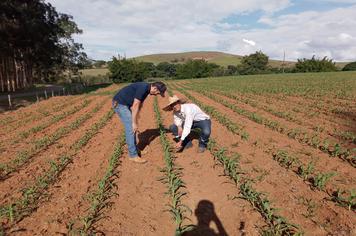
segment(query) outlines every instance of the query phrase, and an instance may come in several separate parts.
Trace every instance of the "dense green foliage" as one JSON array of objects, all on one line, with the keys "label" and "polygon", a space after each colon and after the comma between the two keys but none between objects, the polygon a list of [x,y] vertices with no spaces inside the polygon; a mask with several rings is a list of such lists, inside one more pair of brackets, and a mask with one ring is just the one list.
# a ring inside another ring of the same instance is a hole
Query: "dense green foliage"
[{"label": "dense green foliage", "polygon": [[[327,72],[338,71],[338,70],[334,62],[326,57],[322,59],[318,59],[314,57],[310,59],[299,59],[295,66],[296,67],[280,68],[272,67],[268,65],[269,61],[269,57],[261,51],[256,52],[243,57],[240,64],[236,65],[229,65],[225,67],[200,59],[192,60],[188,60],[183,63],[176,63],[162,62],[156,65],[150,62],[140,62],[133,59],[122,59],[114,58],[109,64],[109,69],[111,73],[111,78],[116,82],[135,82],[144,80],[148,78],[169,78],[180,79],[201,78],[225,76],[242,75],[269,74],[289,73],[308,72]],[[345,69],[351,68],[352,64],[351,65]]]},{"label": "dense green foliage", "polygon": [[337,68],[334,62],[326,57],[320,60],[320,59],[315,58],[315,56],[314,56],[310,59],[305,59],[307,58],[299,59],[295,66],[295,71],[298,72],[328,72],[337,71]]},{"label": "dense green foliage", "polygon": [[269,59],[267,55],[260,51],[257,52],[243,57],[241,61],[241,65],[238,66],[237,70],[239,74],[258,74],[265,73],[267,69],[267,65]]},{"label": "dense green foliage", "polygon": [[[36,75],[34,79],[47,81],[56,79],[64,71],[76,71],[80,68],[80,64],[87,58],[86,54],[82,50],[82,45],[75,42],[72,37],[73,34],[78,34],[82,32],[73,20],[72,16],[66,14],[58,13],[52,5],[42,0],[25,1],[17,0],[2,0],[0,4],[0,57],[4,62],[13,60],[15,64],[19,64],[24,73],[31,78],[23,78],[26,84],[32,82],[32,74]],[[14,69],[6,68],[5,74],[10,73],[14,73]]]},{"label": "dense green foliage", "polygon": [[356,71],[356,62],[350,62],[352,63],[348,63],[348,64],[344,66],[343,71]]},{"label": "dense green foliage", "polygon": [[137,82],[142,81],[150,76],[151,73],[154,68],[154,63],[139,62],[135,60],[131,59],[119,59],[113,56],[113,60],[108,63],[108,67],[110,72],[111,72],[111,76],[112,80],[116,83],[129,82]]}]

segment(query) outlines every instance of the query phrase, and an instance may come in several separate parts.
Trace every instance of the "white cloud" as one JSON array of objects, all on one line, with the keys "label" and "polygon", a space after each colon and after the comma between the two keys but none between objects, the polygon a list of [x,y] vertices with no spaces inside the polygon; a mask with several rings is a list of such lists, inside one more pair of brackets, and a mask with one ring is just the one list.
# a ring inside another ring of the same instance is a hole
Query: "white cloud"
[{"label": "white cloud", "polygon": [[[227,52],[244,55],[260,49],[272,58],[281,59],[285,50],[288,60],[295,60],[301,57],[310,57],[315,53],[321,57],[327,55],[337,60],[356,60],[356,45],[355,41],[356,33],[356,6],[336,9],[326,12],[318,12],[314,11],[278,16],[274,16],[277,11],[284,9],[292,4],[292,0],[252,0],[248,1],[214,0],[182,0],[178,1],[170,0],[90,0],[85,2],[76,0],[49,0],[59,11],[71,14],[84,33],[76,37],[78,41],[83,43],[89,55],[95,58],[108,59],[113,55],[126,53],[128,57],[145,54],[165,52],[177,52],[195,50],[221,50]],[[264,12],[264,16],[259,19],[259,23],[265,24],[266,28],[251,29],[241,28],[239,22],[235,23],[222,21],[231,15],[248,14],[256,11]],[[250,44],[258,40],[258,46]],[[352,3],[356,1],[341,1]],[[248,39],[249,43],[243,40]]]},{"label": "white cloud", "polygon": [[253,46],[257,45],[255,44],[257,43],[251,40],[243,39],[242,41],[249,45]]}]

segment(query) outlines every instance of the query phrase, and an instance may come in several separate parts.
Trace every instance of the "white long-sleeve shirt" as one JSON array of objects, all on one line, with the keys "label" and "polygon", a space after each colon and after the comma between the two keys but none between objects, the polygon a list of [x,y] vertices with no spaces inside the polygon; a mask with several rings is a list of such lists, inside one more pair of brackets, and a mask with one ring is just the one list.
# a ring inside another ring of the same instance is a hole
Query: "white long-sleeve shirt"
[{"label": "white long-sleeve shirt", "polygon": [[200,109],[197,105],[193,104],[183,104],[182,103],[180,112],[174,112],[174,124],[178,126],[178,127],[182,127],[183,123],[184,123],[183,131],[182,133],[181,140],[183,140],[188,136],[191,131],[191,127],[192,127],[194,121],[199,121],[203,120],[210,119],[210,117]]}]

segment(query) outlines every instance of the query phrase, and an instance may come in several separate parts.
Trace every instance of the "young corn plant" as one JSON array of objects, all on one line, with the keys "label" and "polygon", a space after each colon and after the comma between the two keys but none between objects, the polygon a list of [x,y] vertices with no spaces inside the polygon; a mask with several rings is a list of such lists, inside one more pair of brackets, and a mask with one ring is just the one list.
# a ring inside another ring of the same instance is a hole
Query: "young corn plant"
[{"label": "young corn plant", "polygon": [[311,178],[311,176],[314,172],[315,168],[315,166],[314,162],[310,161],[312,162],[309,162],[307,166],[300,165],[298,168],[297,174],[302,177],[304,181],[305,181]]},{"label": "young corn plant", "polygon": [[287,151],[283,150],[279,150],[274,154],[273,155],[273,159],[277,161],[281,166],[286,168],[288,169],[292,168],[296,165],[300,163],[299,159],[296,157],[290,155]]},{"label": "young corn plant", "polygon": [[18,137],[11,141],[14,143],[16,143],[26,138],[32,134],[34,134],[42,130],[43,130],[51,125],[60,121],[61,120],[62,120],[68,116],[76,113],[82,109],[88,106],[92,101],[93,100],[83,100],[85,101],[81,104],[74,107],[73,108],[58,115],[53,116],[48,122],[42,123],[41,124],[31,128],[29,130],[23,131],[18,134]]},{"label": "young corn plant", "polygon": [[330,179],[336,175],[336,173],[332,172],[328,172],[330,173],[320,173],[313,177],[312,182],[314,187],[320,190],[324,190],[327,183]]},{"label": "young corn plant", "polygon": [[83,123],[92,117],[95,113],[101,109],[107,100],[107,99],[101,102],[93,109],[89,112],[81,116],[71,123],[63,127],[57,129],[53,134],[45,136],[39,139],[34,141],[34,145],[28,149],[18,152],[15,158],[9,162],[0,165],[0,180],[7,178],[10,174],[18,169],[28,162],[31,158],[41,151],[47,148],[66,135],[74,130],[79,128]]},{"label": "young corn plant", "polygon": [[17,222],[30,215],[33,211],[37,209],[41,202],[41,201],[47,199],[43,196],[46,196],[48,188],[57,181],[59,176],[72,161],[74,157],[79,151],[83,147],[85,146],[92,137],[99,132],[99,130],[105,126],[115,113],[111,110],[105,114],[98,122],[93,124],[85,133],[82,137],[78,139],[75,143],[71,145],[69,149],[66,153],[62,154],[56,159],[49,162],[50,167],[48,169],[45,173],[37,178],[33,184],[27,187],[22,190],[22,195],[20,198],[1,206],[0,207],[0,218],[5,218],[8,222],[8,228],[10,228]]},{"label": "young corn plant", "polygon": [[179,236],[193,229],[195,227],[192,225],[185,225],[184,222],[187,219],[186,214],[192,212],[189,208],[182,203],[182,197],[187,194],[180,189],[185,188],[185,183],[181,180],[182,168],[175,167],[173,152],[167,137],[165,129],[163,125],[163,121],[158,106],[157,99],[155,99],[154,104],[154,110],[156,118],[156,122],[158,127],[160,131],[160,139],[163,149],[164,155],[165,167],[160,171],[164,174],[160,181],[167,185],[167,190],[166,194],[170,197],[170,203],[166,205],[168,206],[168,210],[171,214],[176,226],[175,235]]},{"label": "young corn plant", "polygon": [[223,148],[219,148],[218,145],[215,140],[211,138],[208,144],[208,148],[211,153],[215,159],[216,160],[223,166],[224,170],[224,174],[232,179],[236,185],[239,183],[240,178],[240,174],[242,174],[242,171],[240,170],[239,163],[240,155],[238,154],[235,155],[231,158],[226,155],[227,149]]},{"label": "young corn plant", "polygon": [[[191,88],[191,90],[196,91],[223,105],[228,108],[239,114],[244,116],[253,121],[259,124],[261,124],[271,129],[286,135],[291,138],[296,140],[301,143],[304,143],[312,147],[320,150],[328,154],[332,157],[337,157],[347,162],[354,167],[356,167],[356,163],[355,159],[352,155],[352,150],[343,147],[339,144],[335,144],[333,149],[331,146],[326,149],[324,143],[328,140],[323,140],[319,137],[319,133],[309,133],[306,131],[298,128],[294,129],[290,129],[284,126],[277,121],[273,121],[262,116],[256,113],[245,110],[234,105],[223,99],[218,98],[217,96],[202,89],[195,88]],[[188,93],[183,90],[182,93]]]},{"label": "young corn plant", "polygon": [[74,235],[78,233],[83,236],[95,235],[96,231],[94,226],[102,217],[103,212],[101,211],[108,206],[109,202],[108,202],[111,197],[115,195],[113,191],[115,186],[113,182],[117,176],[117,168],[120,164],[120,158],[123,153],[123,147],[125,144],[125,139],[123,134],[119,141],[115,146],[112,154],[109,161],[109,165],[102,179],[98,183],[97,189],[89,195],[89,199],[91,203],[86,215],[82,219],[82,225],[79,229],[69,228],[69,235]]},{"label": "young corn plant", "polygon": [[349,211],[350,210],[356,211],[356,190],[354,189],[349,190],[349,191],[337,189],[339,190],[336,191],[332,194],[333,200],[337,202],[340,206],[347,207]]},{"label": "young corn plant", "polygon": [[286,219],[276,214],[276,210],[271,205],[269,200],[265,197],[263,193],[258,192],[253,189],[251,180],[245,178],[243,179],[239,176],[243,173],[240,168],[238,159],[239,160],[240,156],[238,155],[234,157],[229,157],[226,155],[227,149],[219,146],[215,140],[211,139],[208,146],[209,150],[216,160],[220,162],[224,168],[225,175],[229,176],[233,180],[236,185],[239,185],[240,193],[239,197],[246,200],[250,202],[253,207],[256,208],[265,219],[268,225],[268,226],[262,229],[261,235],[296,235],[302,235],[302,234],[297,226],[289,223]]},{"label": "young corn plant", "polygon": [[260,193],[253,189],[252,184],[250,180],[245,180],[240,186],[240,190],[241,196],[240,198],[244,199],[250,202],[252,206],[256,208],[260,212],[267,222],[268,226],[262,229],[261,235],[279,235],[277,236],[292,235],[296,236],[299,235],[303,235],[303,234],[296,225],[290,223],[284,218],[276,214],[276,209],[272,207],[270,202],[263,193]]}]

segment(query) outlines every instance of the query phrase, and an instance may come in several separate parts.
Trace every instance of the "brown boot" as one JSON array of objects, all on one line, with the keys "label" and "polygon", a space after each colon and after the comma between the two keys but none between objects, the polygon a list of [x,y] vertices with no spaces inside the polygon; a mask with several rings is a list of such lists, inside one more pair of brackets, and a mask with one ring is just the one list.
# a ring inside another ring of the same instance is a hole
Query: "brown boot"
[{"label": "brown boot", "polygon": [[147,162],[148,161],[144,159],[139,157],[139,156],[135,157],[130,157],[129,160],[134,162],[143,164]]}]

